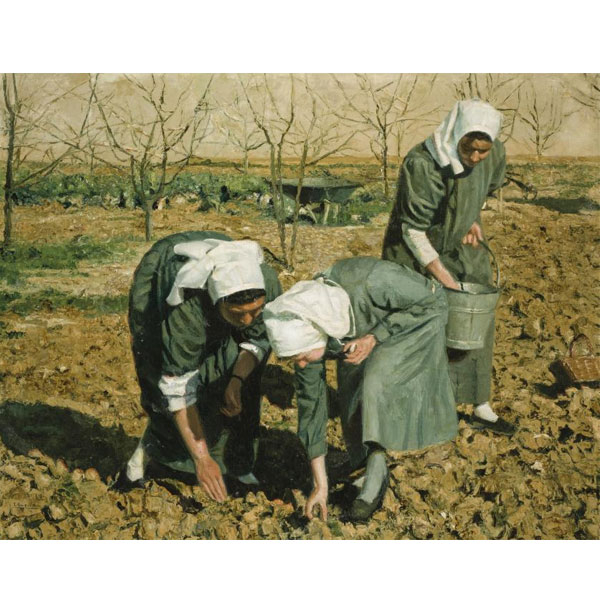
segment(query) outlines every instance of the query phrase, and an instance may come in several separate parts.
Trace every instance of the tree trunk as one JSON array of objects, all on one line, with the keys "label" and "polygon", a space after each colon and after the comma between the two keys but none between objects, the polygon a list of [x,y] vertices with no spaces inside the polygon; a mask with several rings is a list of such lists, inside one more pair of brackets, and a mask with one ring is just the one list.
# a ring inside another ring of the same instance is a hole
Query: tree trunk
[{"label": "tree trunk", "polygon": [[383,174],[384,194],[386,201],[389,200],[389,193],[388,170],[388,148],[387,141],[388,140],[384,139],[382,154],[382,170]]},{"label": "tree trunk", "polygon": [[152,206],[153,204],[152,197],[144,199],[144,203],[143,203],[145,215],[145,238],[147,242],[152,240],[153,231],[152,216]]},{"label": "tree trunk", "polygon": [[12,191],[7,185],[5,185],[4,200],[4,230],[3,247],[8,248],[12,243],[12,214],[13,210]]},{"label": "tree trunk", "polygon": [[276,151],[273,145],[271,145],[270,156],[271,187],[275,216],[277,222],[283,261],[287,268],[289,268],[289,263],[287,253],[285,223],[286,219],[285,210],[285,206],[281,181],[282,176],[281,169],[281,162],[280,149],[278,156],[275,155]]},{"label": "tree trunk", "polygon": [[12,113],[8,120],[8,148],[7,152],[5,176],[4,193],[4,231],[3,246],[8,248],[12,243],[12,225],[13,203],[13,163],[14,155],[15,119]]},{"label": "tree trunk", "polygon": [[295,267],[295,256],[297,241],[298,222],[301,205],[301,196],[305,174],[308,151],[308,138],[304,144],[299,166],[298,175],[298,184],[296,192],[292,226],[292,232],[289,256],[289,267],[292,272]]},{"label": "tree trunk", "polygon": [[245,149],[244,152],[243,167],[243,171],[244,175],[248,175],[249,161],[249,156],[248,150]]}]

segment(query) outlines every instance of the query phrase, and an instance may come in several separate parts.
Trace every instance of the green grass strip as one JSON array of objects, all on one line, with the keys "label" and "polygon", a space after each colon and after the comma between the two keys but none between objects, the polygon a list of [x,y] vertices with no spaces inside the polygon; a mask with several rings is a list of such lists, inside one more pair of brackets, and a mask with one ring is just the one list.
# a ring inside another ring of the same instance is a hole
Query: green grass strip
[{"label": "green grass strip", "polygon": [[69,307],[74,308],[93,316],[108,314],[121,314],[127,312],[128,296],[124,294],[115,296],[97,296],[77,297],[52,288],[29,294],[23,294],[15,292],[0,291],[0,313],[12,312],[22,316],[41,311],[49,311]]},{"label": "green grass strip", "polygon": [[100,264],[105,264],[111,262],[122,262],[132,256],[131,242],[122,239],[102,241],[96,240],[87,236],[82,236],[62,243],[37,245],[18,243],[8,249],[4,249],[0,254],[0,280],[6,281],[11,284],[16,284],[20,277],[26,277],[28,271],[47,269],[61,270],[66,269],[71,270],[76,268],[81,261],[85,260]]}]

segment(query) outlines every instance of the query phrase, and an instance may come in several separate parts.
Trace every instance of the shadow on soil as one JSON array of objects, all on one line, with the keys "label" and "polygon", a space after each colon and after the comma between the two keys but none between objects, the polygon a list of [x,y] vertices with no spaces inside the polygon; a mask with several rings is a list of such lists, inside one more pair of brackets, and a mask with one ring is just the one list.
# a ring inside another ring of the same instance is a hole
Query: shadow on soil
[{"label": "shadow on soil", "polygon": [[[0,407],[0,438],[3,444],[15,454],[26,455],[34,448],[55,460],[62,458],[70,469],[80,468],[84,470],[91,467],[96,469],[104,482],[109,482],[130,457],[138,442],[137,438],[128,436],[121,427],[104,427],[95,418],[70,409],[43,405],[8,402]],[[282,498],[289,489],[299,489],[306,493],[310,492],[312,485],[309,461],[305,451],[297,436],[289,431],[261,427],[256,465],[254,471],[261,483],[258,487],[269,499]],[[345,452],[330,446],[327,457],[327,466],[332,480],[345,476],[348,466]],[[158,472],[149,474],[151,478],[178,479],[189,484],[195,484],[195,478],[190,475],[160,468]],[[240,495],[249,490],[240,484],[236,490],[234,482],[231,492]]]},{"label": "shadow on soil", "polygon": [[560,384],[555,382],[550,385],[543,383],[535,383],[534,387],[537,392],[547,398],[552,399],[557,399],[560,395],[564,394],[564,387]]},{"label": "shadow on soil", "polygon": [[[253,472],[261,483],[257,485],[245,485],[232,477],[224,476],[228,494],[233,497],[244,497],[250,492],[262,492],[268,500],[280,499],[294,503],[292,490],[300,490],[307,498],[312,488],[312,479],[309,460],[304,449],[297,436],[289,431],[260,427],[257,457]],[[147,479],[152,479],[175,496],[179,496],[185,511],[196,513],[203,508],[202,504],[182,494],[173,481],[181,481],[189,485],[197,485],[195,475],[174,471],[167,468],[154,465],[147,472]],[[340,479],[344,484],[343,489],[332,495],[331,503],[345,506],[348,502],[348,487],[345,480],[349,474],[350,470],[346,452],[329,445],[326,463],[330,481],[334,483]],[[295,513],[286,520],[295,527],[304,525],[306,520],[303,516]]]},{"label": "shadow on soil", "polygon": [[[294,393],[294,374],[284,370],[281,366],[271,364],[266,366],[265,371],[261,380],[261,388],[262,392],[270,403],[283,410],[293,407],[292,400]],[[340,415],[339,406],[337,400],[337,390],[327,385],[328,412],[329,418],[334,418]]]},{"label": "shadow on soil", "polygon": [[294,394],[294,374],[284,370],[280,365],[268,364],[265,368],[261,381],[261,387],[262,393],[266,396],[270,403],[281,409],[286,409],[292,407],[292,398]]},{"label": "shadow on soil", "polygon": [[[261,428],[259,438],[259,448],[254,472],[261,483],[258,487],[268,499],[281,498],[285,495],[286,490],[299,489],[306,494],[310,493],[312,486],[312,480],[309,460],[304,448],[296,435],[289,431]],[[346,452],[329,445],[326,460],[327,470],[331,481],[345,477],[349,469]]]},{"label": "shadow on soil", "polygon": [[94,418],[70,409],[37,404],[33,405],[12,402],[8,402],[0,407],[0,437],[7,448],[13,452],[24,455],[35,448],[55,460],[61,458],[65,461],[70,470],[77,468],[85,469],[92,467],[97,470],[103,481],[114,475],[131,454],[137,445],[137,439],[128,436],[121,427],[105,427]]},{"label": "shadow on soil", "polygon": [[583,210],[588,211],[596,211],[600,210],[600,206],[592,201],[584,197],[576,198],[567,198],[541,197],[534,200],[528,200],[515,198],[510,201],[519,204],[528,204],[538,206],[542,206],[550,210],[553,210],[565,214],[576,214]]}]

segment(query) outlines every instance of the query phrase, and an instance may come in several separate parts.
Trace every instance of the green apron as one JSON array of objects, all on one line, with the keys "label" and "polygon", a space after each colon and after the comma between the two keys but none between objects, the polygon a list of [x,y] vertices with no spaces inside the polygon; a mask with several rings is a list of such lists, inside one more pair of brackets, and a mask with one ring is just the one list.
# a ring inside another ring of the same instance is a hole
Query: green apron
[{"label": "green apron", "polygon": [[[224,320],[205,290],[186,290],[183,303],[173,308],[165,302],[178,272],[187,259],[174,253],[173,248],[178,243],[211,239],[231,240],[222,234],[204,231],[173,234],[156,243],[143,258],[136,270],[130,294],[129,319],[135,367],[141,391],[141,402],[150,419],[142,438],[142,445],[152,459],[171,468],[194,473],[194,467],[158,384],[163,374],[178,376],[198,370],[197,404],[211,455],[224,473],[239,475],[250,472],[255,459],[260,413],[260,380],[270,349],[261,316],[248,328],[236,329]],[[225,417],[220,411],[223,395],[239,353],[239,344],[245,341],[253,343],[265,352],[264,358],[242,387],[242,414],[234,418]],[[272,300],[282,292],[275,271],[266,265],[261,265],[266,287],[266,302]]]},{"label": "green apron", "polygon": [[[341,286],[349,295],[354,316],[357,338],[371,332],[379,341],[370,356],[358,366],[337,359],[338,400],[344,436],[352,465],[356,466],[366,457],[367,443],[375,443],[389,450],[412,450],[453,439],[457,431],[457,419],[454,398],[447,368],[445,349],[445,327],[447,316],[447,302],[441,286],[404,267],[369,257],[358,257],[341,260],[323,274],[326,279]],[[296,387],[299,416],[298,434],[311,458],[327,453],[326,438],[327,405],[324,361],[330,354],[320,361],[296,369]],[[328,351],[339,349],[345,340],[329,340]]]},{"label": "green apron", "polygon": [[[431,276],[417,261],[403,239],[402,224],[426,232],[429,240],[439,254],[441,262],[458,281],[486,284],[491,282],[492,274],[489,258],[485,248],[462,244],[462,239],[475,221],[481,226],[480,213],[488,195],[502,185],[505,174],[505,154],[503,144],[496,140],[488,157],[473,169],[466,169],[464,173],[454,177],[450,167],[439,167],[423,143],[414,147],[405,158],[399,176],[396,202],[392,210],[384,238],[382,258],[408,266],[421,273]],[[483,349],[468,352],[461,359],[450,363],[450,372],[458,403],[482,404],[489,401],[491,390],[492,360],[494,340],[494,327],[493,322],[486,333]]]}]

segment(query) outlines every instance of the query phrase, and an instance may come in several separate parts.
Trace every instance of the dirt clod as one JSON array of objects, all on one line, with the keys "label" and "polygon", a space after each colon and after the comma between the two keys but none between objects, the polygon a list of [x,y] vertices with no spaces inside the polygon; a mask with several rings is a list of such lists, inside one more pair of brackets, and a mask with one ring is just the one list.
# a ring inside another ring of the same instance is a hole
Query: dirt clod
[{"label": "dirt clod", "polygon": [[[24,333],[2,339],[0,354],[0,537],[14,539],[545,539],[599,539],[597,487],[600,461],[600,395],[595,385],[561,387],[548,368],[552,361],[565,356],[577,332],[585,332],[596,355],[600,354],[600,319],[598,308],[597,214],[562,213],[541,205],[526,204],[507,194],[500,210],[484,211],[484,228],[502,271],[502,292],[496,316],[492,407],[500,416],[516,424],[518,431],[511,439],[472,429],[470,422],[471,407],[460,406],[459,436],[448,444],[409,453],[390,453],[390,487],[380,508],[366,525],[344,522],[348,498],[332,492],[346,483],[332,476],[328,523],[316,518],[310,522],[302,515],[311,485],[309,463],[296,437],[297,419],[291,365],[271,358],[265,375],[257,470],[261,489],[216,505],[197,485],[175,479],[151,480],[142,488],[121,492],[108,487],[133,451],[146,423],[133,367],[126,311],[88,312],[69,304],[58,308],[41,303],[26,314],[7,310],[0,315],[5,330]],[[101,240],[128,238],[135,255],[108,265],[82,261],[74,272],[37,273],[24,279],[18,290],[2,283],[4,293],[26,295],[54,288],[72,297],[127,295],[135,265],[150,245],[144,242],[141,211],[82,208],[69,212],[52,206],[16,207],[15,236],[24,242],[40,244],[64,241],[66,235],[89,235]],[[286,272],[277,265],[285,289],[342,258],[365,254],[378,256],[387,218],[352,228],[301,226],[295,272]],[[205,212],[200,220],[193,204],[183,202],[160,211],[154,217],[156,238],[195,227],[251,238],[278,254],[279,235],[274,222],[259,215],[253,205],[240,203],[238,215]],[[339,416],[327,423],[328,462],[345,453]],[[337,383],[332,363],[326,370],[334,411]],[[540,196],[554,194],[550,186]]]}]

